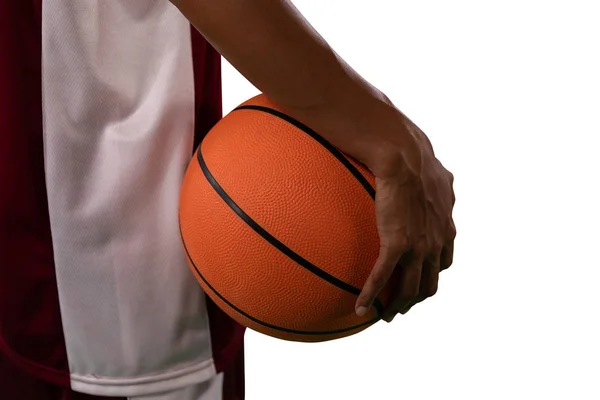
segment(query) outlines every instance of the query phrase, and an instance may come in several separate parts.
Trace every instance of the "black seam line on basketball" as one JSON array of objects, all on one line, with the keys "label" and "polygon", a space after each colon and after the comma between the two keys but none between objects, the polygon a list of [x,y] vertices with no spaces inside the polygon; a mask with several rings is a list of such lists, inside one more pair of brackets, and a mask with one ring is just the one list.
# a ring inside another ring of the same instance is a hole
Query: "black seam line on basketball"
[{"label": "black seam line on basketball", "polygon": [[352,174],[368,193],[372,199],[375,199],[376,191],[358,169],[334,146],[316,132],[301,122],[277,110],[262,106],[252,105],[246,105],[235,108],[233,111],[246,109],[260,111],[276,116],[295,126],[303,131],[317,141],[345,166],[348,171]]},{"label": "black seam line on basketball", "polygon": [[[208,168],[204,159],[200,148],[197,152],[197,157],[200,167],[209,183],[215,191],[232,210],[251,228],[277,249],[299,265],[326,281],[347,292],[357,296],[361,293],[359,289],[329,274],[308,261],[288,247],[272,235],[255,221],[237,205],[234,201],[219,184]],[[383,313],[383,306],[380,300],[376,299],[373,304],[376,309],[380,317]]]},{"label": "black seam line on basketball", "polygon": [[194,269],[202,280],[211,291],[230,307],[240,314],[252,321],[268,328],[294,334],[305,335],[321,335],[338,334],[358,329],[367,325],[372,325],[380,320],[379,316],[363,323],[346,328],[326,331],[303,331],[286,328],[267,323],[256,318],[246,313],[229,301],[217,291],[215,289],[206,279],[199,270],[193,260],[186,245],[181,229],[181,225],[179,225],[180,236],[185,251]]}]

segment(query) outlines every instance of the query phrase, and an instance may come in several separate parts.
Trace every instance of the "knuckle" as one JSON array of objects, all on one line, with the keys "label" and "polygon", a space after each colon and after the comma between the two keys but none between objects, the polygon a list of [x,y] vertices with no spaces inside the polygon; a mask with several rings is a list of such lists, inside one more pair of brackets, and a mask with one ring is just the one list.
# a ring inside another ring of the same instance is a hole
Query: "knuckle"
[{"label": "knuckle", "polygon": [[439,259],[443,249],[445,241],[440,238],[435,241],[435,242],[432,246],[432,248],[428,258],[429,261],[435,263],[439,262]]},{"label": "knuckle", "polygon": [[404,228],[399,228],[390,233],[390,235],[386,238],[384,240],[385,245],[390,248],[403,248],[410,244],[410,240],[411,240],[406,227],[402,227]]},{"label": "knuckle", "polygon": [[456,238],[457,234],[457,230],[455,224],[451,221],[449,225],[449,229],[448,236],[449,236],[451,240],[454,240]]},{"label": "knuckle", "polygon": [[424,294],[426,297],[430,297],[434,296],[437,292],[438,290],[438,286],[437,282],[435,283],[433,283],[427,286],[424,292]]},{"label": "knuckle", "polygon": [[427,245],[426,241],[422,240],[419,240],[413,247],[413,249],[415,253],[422,256],[426,254],[429,246]]}]

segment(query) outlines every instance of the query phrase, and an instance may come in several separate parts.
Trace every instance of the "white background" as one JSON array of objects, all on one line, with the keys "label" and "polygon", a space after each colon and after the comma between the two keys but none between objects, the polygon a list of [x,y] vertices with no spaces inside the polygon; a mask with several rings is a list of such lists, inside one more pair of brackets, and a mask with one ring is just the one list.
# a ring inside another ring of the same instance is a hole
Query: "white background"
[{"label": "white background", "polygon": [[[457,240],[454,266],[442,274],[438,294],[391,324],[381,323],[353,337],[319,344],[288,343],[250,331],[247,335],[247,400],[462,399],[492,400],[497,399],[600,399],[600,204],[598,147],[600,130],[600,5],[595,1],[504,1],[296,0],[295,5],[350,64],[381,89],[430,136],[439,158],[455,175]],[[224,66],[224,101],[226,112],[258,92],[226,62]]]}]

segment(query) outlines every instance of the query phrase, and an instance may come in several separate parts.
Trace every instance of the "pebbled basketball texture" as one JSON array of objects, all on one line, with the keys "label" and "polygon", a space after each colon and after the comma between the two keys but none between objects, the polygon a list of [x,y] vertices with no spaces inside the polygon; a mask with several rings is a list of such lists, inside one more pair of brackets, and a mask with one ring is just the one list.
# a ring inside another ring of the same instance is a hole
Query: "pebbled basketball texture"
[{"label": "pebbled basketball texture", "polygon": [[310,129],[289,117],[262,94],[247,101],[219,121],[203,140],[187,169],[181,192],[179,217],[182,242],[190,267],[199,283],[214,302],[236,321],[258,332],[285,340],[315,342],[336,339],[360,332],[379,320],[379,313],[390,297],[389,287],[385,289],[367,315],[360,317],[353,312],[356,299],[377,258],[379,246],[374,207],[375,178],[363,165],[345,156]]}]

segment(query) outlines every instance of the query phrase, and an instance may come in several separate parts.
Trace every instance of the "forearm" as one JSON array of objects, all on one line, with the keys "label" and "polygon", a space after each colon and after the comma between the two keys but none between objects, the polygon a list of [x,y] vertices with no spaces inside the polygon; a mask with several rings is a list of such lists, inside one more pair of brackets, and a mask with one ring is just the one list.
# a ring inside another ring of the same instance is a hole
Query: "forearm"
[{"label": "forearm", "polygon": [[272,99],[283,106],[297,108],[304,108],[318,106],[336,96],[339,89],[350,84],[348,71],[322,37],[314,30],[289,1],[281,0],[171,0],[190,21],[222,55],[252,83]]},{"label": "forearm", "polygon": [[[359,76],[337,55],[320,35],[310,25],[288,0],[171,0],[190,21],[225,58],[251,82],[271,99],[300,118],[335,144],[352,153],[365,150],[368,145],[355,121],[340,116],[344,115],[355,115],[383,100],[383,95]],[[329,120],[336,121],[336,127],[329,126]],[[338,125],[345,120],[348,126],[343,128]]]}]

